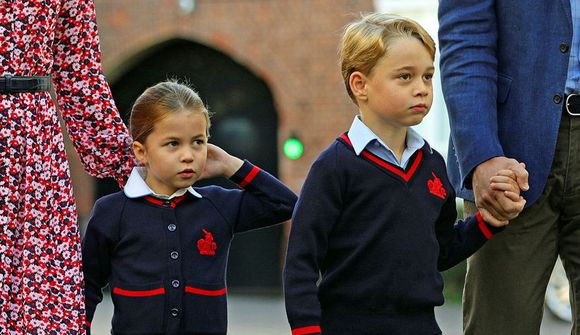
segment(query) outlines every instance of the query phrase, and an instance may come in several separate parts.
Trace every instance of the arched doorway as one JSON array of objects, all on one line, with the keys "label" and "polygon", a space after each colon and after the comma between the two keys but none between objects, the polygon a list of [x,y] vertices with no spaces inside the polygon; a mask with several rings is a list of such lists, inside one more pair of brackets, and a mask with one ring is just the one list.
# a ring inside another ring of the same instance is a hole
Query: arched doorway
[{"label": "arched doorway", "polygon": [[[180,39],[174,39],[158,45],[135,57],[126,70],[111,86],[115,101],[126,122],[130,109],[137,96],[146,88],[157,82],[170,78],[186,80],[195,88],[213,113],[210,142],[241,158],[246,158],[272,174],[277,176],[277,137],[278,121],[272,95],[265,82],[228,56],[216,50],[194,42]],[[280,270],[282,227],[278,226],[236,236],[232,245],[228,270],[228,283],[230,287],[272,290],[280,290]],[[101,181],[97,186],[97,197],[117,191],[118,187],[111,181]],[[227,180],[213,180],[201,182],[205,184],[211,183],[229,187],[236,187]]]}]

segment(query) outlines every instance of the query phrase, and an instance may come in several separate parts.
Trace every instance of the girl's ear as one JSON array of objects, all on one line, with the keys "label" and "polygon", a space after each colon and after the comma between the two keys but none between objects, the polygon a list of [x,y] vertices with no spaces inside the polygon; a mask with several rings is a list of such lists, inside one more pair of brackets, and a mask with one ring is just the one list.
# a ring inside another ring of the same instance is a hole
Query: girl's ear
[{"label": "girl's ear", "polygon": [[359,101],[366,101],[367,97],[366,84],[367,78],[364,74],[359,71],[354,71],[349,78],[349,82],[350,88],[355,98]]},{"label": "girl's ear", "polygon": [[142,166],[147,164],[147,154],[145,146],[141,143],[137,141],[134,141],[131,146],[135,156]]}]

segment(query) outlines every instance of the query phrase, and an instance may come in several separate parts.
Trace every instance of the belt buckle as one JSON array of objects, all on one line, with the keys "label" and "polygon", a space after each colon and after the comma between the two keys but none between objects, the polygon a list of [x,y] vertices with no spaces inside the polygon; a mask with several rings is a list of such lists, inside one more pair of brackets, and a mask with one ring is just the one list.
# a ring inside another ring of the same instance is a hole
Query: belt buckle
[{"label": "belt buckle", "polygon": [[11,75],[5,75],[4,78],[4,91],[7,93],[12,93],[12,80],[13,76]]},{"label": "belt buckle", "polygon": [[[572,116],[580,116],[580,95],[579,93],[575,93],[568,95],[566,98],[565,105],[566,103],[566,108],[565,108],[568,114]],[[574,104],[575,105],[579,106],[578,111],[579,109],[579,112],[572,112],[571,108],[570,110],[571,101],[570,103],[571,98],[574,99],[579,99],[577,100],[579,101]]]}]

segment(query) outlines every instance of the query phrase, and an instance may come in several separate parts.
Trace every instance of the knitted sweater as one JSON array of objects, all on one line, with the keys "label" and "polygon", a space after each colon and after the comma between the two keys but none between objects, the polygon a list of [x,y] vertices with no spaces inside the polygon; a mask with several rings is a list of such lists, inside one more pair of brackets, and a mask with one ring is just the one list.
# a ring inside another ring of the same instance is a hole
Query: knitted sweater
[{"label": "knitted sweater", "polygon": [[96,306],[102,299],[101,289],[108,284],[111,288],[114,307],[112,330],[115,335],[136,334],[227,334],[227,315],[225,273],[229,248],[234,234],[275,224],[289,219],[296,201],[295,194],[274,177],[247,162],[230,179],[245,188],[229,190],[215,186],[195,188],[201,199],[189,194],[165,201],[149,196],[131,199],[122,192],[103,197],[96,202],[82,245],[87,315],[88,323],[92,320]]},{"label": "knitted sweater", "polygon": [[284,279],[287,315],[294,335],[313,334],[440,334],[434,315],[434,307],[443,304],[441,271],[449,268],[465,259],[483,245],[485,241],[500,229],[489,226],[478,215],[456,223],[455,193],[447,178],[444,159],[426,144],[412,156],[406,171],[384,161],[365,150],[358,157],[354,152],[347,135],[343,134],[320,155],[311,168],[294,212],[285,268]]}]

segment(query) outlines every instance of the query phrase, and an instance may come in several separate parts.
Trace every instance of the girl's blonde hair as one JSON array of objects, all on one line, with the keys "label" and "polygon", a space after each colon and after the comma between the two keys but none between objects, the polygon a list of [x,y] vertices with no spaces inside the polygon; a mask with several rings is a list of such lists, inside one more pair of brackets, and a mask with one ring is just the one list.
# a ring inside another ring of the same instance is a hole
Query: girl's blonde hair
[{"label": "girl's blonde hair", "polygon": [[435,43],[427,31],[416,22],[410,19],[395,14],[377,13],[365,15],[362,18],[349,24],[345,27],[341,43],[339,59],[343,79],[348,93],[352,100],[357,103],[349,84],[350,75],[357,70],[366,75],[370,74],[372,70],[382,57],[388,53],[390,43],[395,39],[406,38],[416,38],[428,49],[433,61],[435,57]]},{"label": "girl's blonde hair", "polygon": [[197,93],[187,85],[174,80],[169,81],[161,82],[153,86],[146,89],[136,100],[131,111],[129,128],[134,141],[144,143],[149,134],[153,131],[154,125],[165,117],[170,113],[189,111],[201,113],[205,117],[207,126],[206,133],[209,138],[210,120],[210,114],[208,110]]}]

